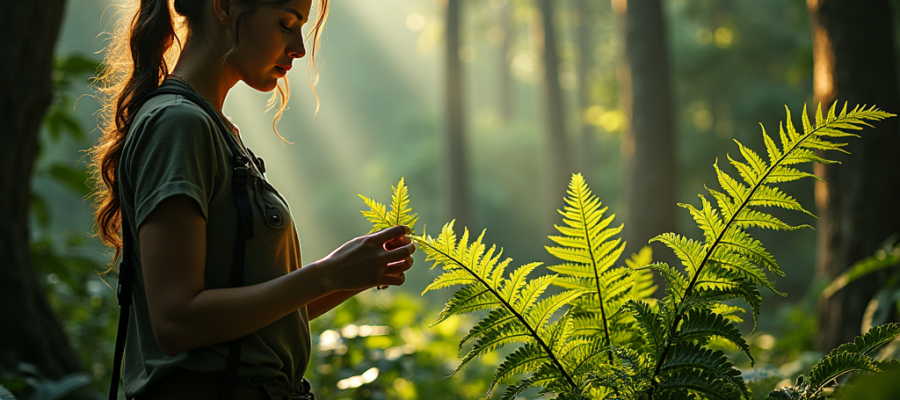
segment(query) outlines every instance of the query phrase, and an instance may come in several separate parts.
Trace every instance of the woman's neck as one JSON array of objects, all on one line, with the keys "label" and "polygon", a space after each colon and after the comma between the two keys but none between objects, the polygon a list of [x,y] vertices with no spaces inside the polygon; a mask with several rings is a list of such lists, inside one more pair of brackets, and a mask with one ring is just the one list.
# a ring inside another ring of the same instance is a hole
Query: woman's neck
[{"label": "woman's neck", "polygon": [[217,110],[221,112],[223,104],[228,92],[237,82],[239,78],[221,61],[225,51],[191,40],[183,49],[176,66],[172,72],[181,75],[193,85],[194,90],[212,104]]}]

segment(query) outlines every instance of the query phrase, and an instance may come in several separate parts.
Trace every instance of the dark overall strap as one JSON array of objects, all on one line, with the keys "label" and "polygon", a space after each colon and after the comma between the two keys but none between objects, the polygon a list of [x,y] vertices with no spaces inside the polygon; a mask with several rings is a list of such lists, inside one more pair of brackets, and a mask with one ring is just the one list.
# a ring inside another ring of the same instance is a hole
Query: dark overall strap
[{"label": "dark overall strap", "polygon": [[111,383],[109,394],[109,400],[117,400],[119,381],[129,317],[132,303],[132,290],[133,268],[129,259],[133,242],[131,235],[130,226],[123,214],[122,221],[123,249],[122,253],[117,288],[117,298],[120,309],[116,340],[114,354],[114,358]]},{"label": "dark overall strap", "polygon": [[[223,136],[233,155],[233,194],[238,213],[238,220],[230,279],[230,287],[243,287],[246,240],[253,238],[253,217],[248,188],[250,184],[250,162],[232,138],[228,137],[230,134],[215,111],[201,98],[196,93],[172,88],[160,88],[148,94],[144,101],[152,97],[165,94],[178,94],[202,108],[215,121],[219,131]],[[131,287],[133,272],[133,268],[128,260],[133,242],[127,222],[123,215],[122,221],[123,239],[123,260],[121,265],[117,295],[120,307],[120,316],[116,341],[112,379],[109,400],[116,400],[122,358],[132,297]],[[241,354],[241,338],[229,342],[229,355],[222,383],[222,400],[230,400],[234,399],[234,389],[237,378]]]}]

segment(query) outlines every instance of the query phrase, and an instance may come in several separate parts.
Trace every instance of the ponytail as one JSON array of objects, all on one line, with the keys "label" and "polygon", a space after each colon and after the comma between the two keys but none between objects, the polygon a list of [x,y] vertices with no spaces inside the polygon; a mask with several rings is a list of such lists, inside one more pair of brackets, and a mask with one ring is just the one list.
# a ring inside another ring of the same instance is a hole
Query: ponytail
[{"label": "ponytail", "polygon": [[122,219],[117,173],[125,137],[144,96],[157,89],[177,60],[178,51],[170,51],[177,40],[168,0],[140,0],[132,18],[122,18],[114,30],[104,58],[104,67],[95,81],[101,105],[98,118],[101,134],[95,146],[89,152],[91,159],[90,166],[96,188],[93,195],[95,207],[95,222],[99,236],[103,243],[115,250],[108,272],[112,269],[121,256],[122,241],[120,233]]}]

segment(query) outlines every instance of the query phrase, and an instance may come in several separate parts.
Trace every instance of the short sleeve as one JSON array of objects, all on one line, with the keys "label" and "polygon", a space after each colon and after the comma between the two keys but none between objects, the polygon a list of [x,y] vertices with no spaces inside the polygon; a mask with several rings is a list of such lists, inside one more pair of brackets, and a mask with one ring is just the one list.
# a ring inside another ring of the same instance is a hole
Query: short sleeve
[{"label": "short sleeve", "polygon": [[208,207],[213,195],[217,161],[216,148],[214,140],[215,127],[203,110],[178,97],[178,101],[158,107],[144,115],[134,126],[130,143],[126,142],[126,150],[123,154],[124,170],[128,175],[134,195],[133,199],[136,228],[140,227],[145,218],[155,209],[162,200],[175,195],[186,195],[198,203],[204,218],[208,219]]}]

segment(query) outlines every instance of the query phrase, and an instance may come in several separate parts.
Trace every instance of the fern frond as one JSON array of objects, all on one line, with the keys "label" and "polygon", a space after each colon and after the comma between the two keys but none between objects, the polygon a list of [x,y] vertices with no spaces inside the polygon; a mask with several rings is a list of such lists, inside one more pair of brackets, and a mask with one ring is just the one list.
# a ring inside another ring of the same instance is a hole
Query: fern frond
[{"label": "fern frond", "polygon": [[625,261],[626,265],[631,271],[631,276],[633,284],[629,296],[633,299],[648,299],[656,292],[657,288],[651,268],[647,268],[653,261],[653,254],[651,246],[644,246],[638,253],[632,254],[630,258]]},{"label": "fern frond", "polygon": [[476,311],[495,308],[500,305],[500,301],[493,297],[488,289],[480,288],[474,285],[470,285],[459,288],[448,301],[439,315],[429,326],[432,327],[442,322],[451,316],[469,313]]},{"label": "fern frond", "polygon": [[882,325],[876,326],[870,329],[866,334],[856,337],[853,342],[843,344],[833,350],[830,354],[837,354],[847,352],[865,355],[878,348],[897,339],[900,335],[900,324],[896,323],[889,323]]},{"label": "fern frond", "polygon": [[373,226],[369,233],[373,233],[384,229],[398,225],[404,225],[409,227],[411,232],[415,232],[414,229],[415,225],[418,220],[418,215],[413,213],[409,205],[410,201],[408,192],[408,188],[405,184],[405,179],[401,177],[397,185],[392,187],[392,195],[391,210],[388,212],[385,205],[360,194],[358,195],[364,202],[369,207],[368,211],[361,211],[362,215],[368,219]]},{"label": "fern frond", "polygon": [[[485,303],[492,303],[490,313],[471,330],[461,343],[477,338],[471,350],[467,352],[454,374],[475,358],[509,344],[518,343],[537,346],[544,354],[555,374],[544,374],[562,381],[549,384],[558,387],[578,387],[553,347],[555,342],[565,343],[573,329],[562,329],[555,338],[552,328],[560,322],[549,324],[550,319],[555,312],[575,298],[584,294],[584,290],[568,290],[541,300],[541,296],[558,276],[544,275],[528,281],[527,277],[540,263],[533,263],[517,268],[505,276],[505,270],[511,262],[509,258],[501,259],[502,250],[492,246],[488,249],[484,242],[484,231],[472,241],[466,228],[458,239],[452,221],[443,227],[437,238],[416,236],[414,240],[426,255],[426,261],[434,261],[433,267],[441,266],[444,271],[425,291],[460,283],[466,291],[460,294],[454,305],[449,304],[442,312],[442,320],[458,312],[477,310]],[[532,380],[535,384],[549,389],[543,380]],[[517,364],[514,360],[511,365],[519,365],[514,370],[526,364]],[[472,302],[478,306],[463,306]]]},{"label": "fern frond", "polygon": [[488,398],[497,384],[508,378],[520,373],[537,370],[542,364],[548,362],[549,358],[545,352],[537,344],[529,344],[521,347],[507,357],[495,373],[494,378],[489,387]]},{"label": "fern frond", "polygon": [[878,372],[879,370],[871,358],[858,353],[842,352],[843,353],[830,354],[818,362],[810,371],[807,382],[808,388],[806,391],[809,397],[813,397],[818,393],[827,385],[835,379],[847,373],[860,371],[865,372]]},{"label": "fern frond", "polygon": [[751,359],[751,366],[754,362],[749,347],[738,329],[729,321],[725,319],[722,315],[702,310],[689,310],[685,315],[684,321],[677,335],[676,341],[681,342],[689,342],[697,340],[705,340],[712,336],[718,336],[734,344]]},{"label": "fern frond", "polygon": [[725,392],[738,392],[745,397],[749,397],[749,391],[741,378],[741,374],[726,357],[724,353],[718,350],[707,349],[692,343],[683,343],[675,346],[671,354],[662,367],[661,373],[665,374],[683,371],[688,374],[700,370],[701,374],[712,378],[725,384],[731,388]]},{"label": "fern frond", "polygon": [[486,353],[496,350],[505,345],[516,343],[532,343],[535,337],[526,329],[518,324],[510,323],[494,329],[487,330],[475,343],[472,349],[462,358],[461,362],[454,370],[451,374],[452,375],[460,370],[472,360]]},{"label": "fern frond", "polygon": [[582,312],[599,313],[599,317],[593,319],[601,322],[602,332],[606,345],[612,345],[610,330],[612,316],[618,313],[624,303],[624,297],[632,290],[633,284],[628,268],[614,267],[620,258],[625,246],[621,239],[612,239],[622,231],[622,225],[610,227],[615,215],[603,216],[607,209],[591,191],[581,174],[573,174],[568,186],[564,209],[559,211],[563,218],[563,225],[554,225],[562,236],[549,236],[559,246],[545,246],[548,252],[564,263],[547,268],[561,275],[558,284],[566,289],[587,289],[587,296],[571,298],[573,305]]},{"label": "fern frond", "polygon": [[726,381],[719,379],[717,375],[704,370],[696,369],[689,369],[685,370],[680,370],[673,373],[666,374],[665,379],[659,383],[653,399],[666,399],[679,400],[697,398],[692,394],[697,393],[702,394],[703,398],[722,400],[733,400],[742,398],[741,392],[735,389]]},{"label": "fern frond", "polygon": [[666,333],[663,325],[663,321],[657,312],[653,311],[649,305],[644,302],[632,300],[628,302],[627,306],[631,311],[637,321],[637,326],[643,334],[644,339],[650,344],[654,354],[661,352],[666,343]]},{"label": "fern frond", "polygon": [[[877,121],[893,116],[874,107],[868,108],[858,106],[848,112],[846,103],[838,115],[836,102],[823,118],[821,106],[817,110],[815,124],[811,123],[805,107],[801,117],[802,133],[792,123],[790,110],[786,108],[786,122],[779,126],[778,143],[762,129],[767,159],[738,142],[741,159],[728,157],[728,161],[739,173],[739,180],[719,167],[718,161],[713,165],[720,189],[706,188],[715,201],[717,209],[701,195],[701,208],[685,205],[704,233],[704,240],[700,242],[671,233],[660,235],[653,239],[670,247],[681,260],[690,282],[683,288],[667,289],[668,296],[663,302],[670,304],[669,296],[680,293],[680,297],[672,308],[675,316],[668,324],[668,343],[657,360],[653,376],[659,374],[674,340],[682,340],[687,329],[693,329],[689,319],[704,319],[704,324],[712,323],[749,354],[739,332],[720,315],[708,311],[719,303],[713,299],[741,295],[754,307],[754,321],[758,310],[756,295],[746,290],[745,285],[765,287],[777,293],[765,273],[784,275],[774,258],[759,241],[749,236],[748,229],[796,230],[807,226],[791,226],[759,209],[767,207],[775,207],[810,214],[796,200],[779,190],[774,184],[816,176],[798,170],[795,166],[812,162],[834,163],[823,156],[826,151],[843,151],[843,138],[856,135],[846,130],[858,130],[869,125],[867,121]],[[651,386],[650,395],[656,389]],[[707,314],[698,314],[705,309]],[[657,387],[662,390],[662,382]]]}]

